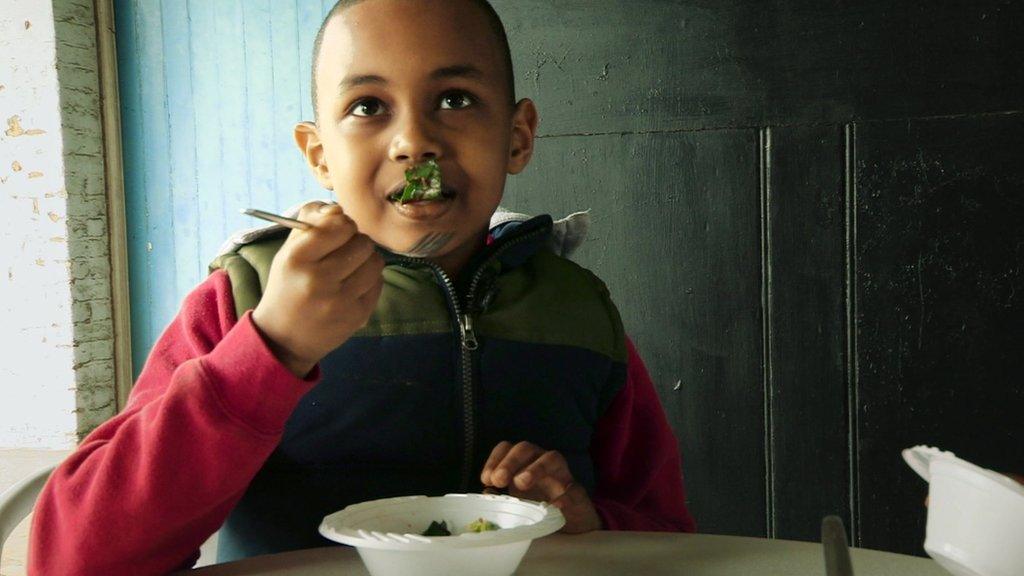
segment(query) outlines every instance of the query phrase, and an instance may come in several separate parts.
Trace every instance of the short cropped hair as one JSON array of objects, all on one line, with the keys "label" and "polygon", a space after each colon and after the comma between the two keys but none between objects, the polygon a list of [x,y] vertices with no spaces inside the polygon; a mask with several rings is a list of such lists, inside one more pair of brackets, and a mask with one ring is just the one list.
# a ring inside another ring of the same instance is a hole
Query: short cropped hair
[{"label": "short cropped hair", "polygon": [[[505,75],[510,97],[510,101],[513,105],[516,100],[513,67],[510,48],[504,26],[498,14],[487,0],[470,0],[474,4],[483,10],[502,52],[505,69]],[[318,98],[317,75],[323,38],[326,29],[332,20],[346,9],[366,0],[338,0],[324,19],[320,27],[314,43],[312,65],[312,72],[311,91],[315,118],[318,122]]]}]

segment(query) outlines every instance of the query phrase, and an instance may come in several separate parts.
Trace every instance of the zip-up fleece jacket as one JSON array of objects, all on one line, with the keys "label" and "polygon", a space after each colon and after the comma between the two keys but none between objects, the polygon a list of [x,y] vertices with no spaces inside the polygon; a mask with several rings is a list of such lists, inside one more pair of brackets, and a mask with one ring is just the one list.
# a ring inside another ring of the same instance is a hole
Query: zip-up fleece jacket
[{"label": "zip-up fleece jacket", "polygon": [[563,453],[577,482],[586,487],[607,530],[693,531],[696,527],[686,507],[678,448],[646,369],[625,334],[605,285],[588,271],[545,248],[552,221],[544,216],[492,230],[492,241],[454,282],[438,266],[389,254],[382,297],[368,324],[326,357],[306,379],[297,378],[275,359],[250,318],[271,261],[283,238],[264,240],[217,261],[213,273],[185,299],[183,307],[154,347],[124,411],[95,430],[53,474],[37,502],[30,539],[30,575],[156,575],[193,565],[200,545],[219,528],[219,560],[331,544],[316,532],[323,516],[358,501],[402,495],[480,491],[479,470],[498,441],[525,441]]}]

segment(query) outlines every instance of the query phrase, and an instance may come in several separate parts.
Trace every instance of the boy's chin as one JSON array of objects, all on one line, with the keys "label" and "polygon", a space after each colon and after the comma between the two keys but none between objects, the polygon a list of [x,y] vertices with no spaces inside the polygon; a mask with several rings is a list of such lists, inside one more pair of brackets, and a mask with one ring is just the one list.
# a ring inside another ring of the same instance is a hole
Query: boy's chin
[{"label": "boy's chin", "polygon": [[390,252],[401,255],[407,254],[412,247],[423,240],[426,235],[436,233],[450,233],[448,240],[443,245],[437,245],[429,255],[419,255],[425,259],[439,264],[446,263],[452,259],[460,260],[464,257],[470,256],[486,246],[487,223],[483,223],[480,233],[469,232],[462,226],[424,226],[421,231],[411,234],[402,234],[400,238],[390,237],[386,242],[375,241]]}]

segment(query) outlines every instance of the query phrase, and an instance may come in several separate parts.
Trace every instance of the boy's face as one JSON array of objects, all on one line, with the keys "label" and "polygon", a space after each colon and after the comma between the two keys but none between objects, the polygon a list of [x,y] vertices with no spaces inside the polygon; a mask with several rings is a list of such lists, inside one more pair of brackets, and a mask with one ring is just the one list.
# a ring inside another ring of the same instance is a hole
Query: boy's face
[{"label": "boy's face", "polygon": [[[305,122],[296,127],[296,140],[321,184],[333,190],[340,205],[364,233],[379,244],[396,251],[408,250],[427,231],[451,231],[456,235],[433,259],[453,273],[482,245],[489,219],[502,197],[506,174],[520,172],[530,160],[537,119],[534,107],[527,99],[513,106],[506,82],[503,54],[482,10],[467,0],[367,0],[342,11],[324,31],[317,80],[319,120],[316,126]],[[405,184],[405,169],[432,158],[440,164],[446,199],[402,205],[388,198]]]}]

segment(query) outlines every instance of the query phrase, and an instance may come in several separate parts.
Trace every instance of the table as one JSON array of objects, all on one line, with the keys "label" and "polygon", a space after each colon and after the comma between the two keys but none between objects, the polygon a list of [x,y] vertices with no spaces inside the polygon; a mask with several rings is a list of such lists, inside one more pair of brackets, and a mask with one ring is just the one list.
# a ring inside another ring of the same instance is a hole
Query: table
[{"label": "table", "polygon": [[[677,574],[683,576],[824,576],[824,563],[821,545],[816,543],[696,534],[599,531],[581,535],[556,534],[534,541],[521,564],[515,576],[555,576],[584,574],[589,576]],[[257,557],[183,573],[192,576],[328,576],[345,575],[364,576],[368,574],[354,549],[335,546]],[[939,565],[929,559],[864,549],[851,549],[851,555],[856,576],[950,576]]]}]

